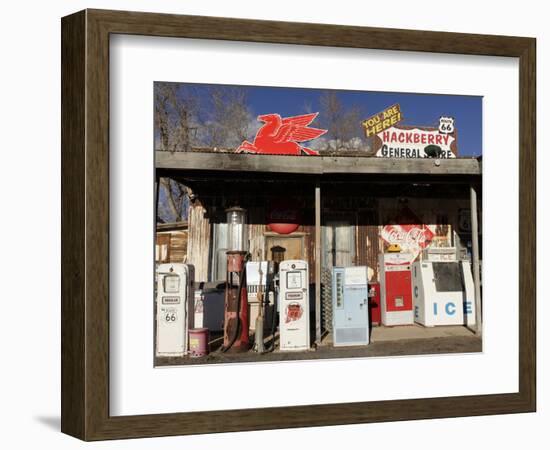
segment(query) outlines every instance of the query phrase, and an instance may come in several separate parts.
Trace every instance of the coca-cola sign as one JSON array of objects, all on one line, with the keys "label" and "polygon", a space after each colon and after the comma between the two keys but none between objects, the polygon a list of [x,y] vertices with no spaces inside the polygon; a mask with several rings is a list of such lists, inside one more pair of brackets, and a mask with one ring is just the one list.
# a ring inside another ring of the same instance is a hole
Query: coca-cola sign
[{"label": "coca-cola sign", "polygon": [[394,224],[390,225],[386,225],[382,230],[380,235],[383,240],[389,244],[396,244],[400,246],[402,251],[411,253],[416,258],[421,251],[423,249],[429,245],[434,236],[434,234],[427,225],[417,225],[411,224],[401,225]]}]

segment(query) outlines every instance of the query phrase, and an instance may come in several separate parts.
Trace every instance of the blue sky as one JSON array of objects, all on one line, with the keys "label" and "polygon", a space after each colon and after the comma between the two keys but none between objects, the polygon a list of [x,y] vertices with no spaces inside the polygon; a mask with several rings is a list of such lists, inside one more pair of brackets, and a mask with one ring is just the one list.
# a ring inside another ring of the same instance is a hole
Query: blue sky
[{"label": "blue sky", "polygon": [[[337,90],[338,97],[345,108],[357,107],[361,110],[362,120],[398,102],[404,118],[399,124],[405,125],[428,126],[438,126],[440,116],[452,116],[455,120],[455,127],[457,131],[457,142],[460,156],[477,156],[482,154],[482,97],[478,96],[446,95],[432,94]],[[246,86],[248,105],[253,116],[269,113],[277,113],[284,117],[306,113],[306,104],[313,112],[320,111],[319,101],[320,97],[325,90],[319,89]],[[200,96],[203,89],[207,89],[208,85],[193,84],[194,92]],[[358,135],[362,135],[361,123],[357,123]]]}]

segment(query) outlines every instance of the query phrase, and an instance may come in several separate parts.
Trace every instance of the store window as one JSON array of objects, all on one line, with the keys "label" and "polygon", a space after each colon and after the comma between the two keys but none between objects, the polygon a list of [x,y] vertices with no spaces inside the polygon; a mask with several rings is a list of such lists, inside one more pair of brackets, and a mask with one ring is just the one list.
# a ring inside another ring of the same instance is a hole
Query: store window
[{"label": "store window", "polygon": [[354,240],[354,228],[350,220],[332,220],[327,222],[323,228],[323,267],[332,267],[336,266],[345,267],[352,266],[354,262]]}]

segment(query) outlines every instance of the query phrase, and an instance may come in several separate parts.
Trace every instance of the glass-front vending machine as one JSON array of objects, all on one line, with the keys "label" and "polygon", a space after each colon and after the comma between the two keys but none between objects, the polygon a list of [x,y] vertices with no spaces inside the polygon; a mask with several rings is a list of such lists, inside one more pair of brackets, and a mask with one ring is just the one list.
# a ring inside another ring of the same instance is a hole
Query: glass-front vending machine
[{"label": "glass-front vending machine", "polygon": [[360,266],[356,267],[334,267],[332,279],[333,309],[333,342],[334,346],[341,346],[364,345],[369,344],[369,297],[368,274],[367,266]]}]

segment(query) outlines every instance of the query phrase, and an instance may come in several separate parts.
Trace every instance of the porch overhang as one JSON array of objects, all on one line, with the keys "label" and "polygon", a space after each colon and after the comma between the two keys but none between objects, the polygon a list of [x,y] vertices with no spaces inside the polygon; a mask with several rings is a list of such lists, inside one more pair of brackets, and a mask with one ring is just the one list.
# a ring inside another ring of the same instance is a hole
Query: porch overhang
[{"label": "porch overhang", "polygon": [[193,171],[279,173],[316,176],[329,175],[363,174],[380,175],[470,176],[474,178],[481,176],[482,164],[481,160],[474,158],[435,159],[429,158],[400,159],[352,156],[296,156],[217,153],[177,152],[156,151],[155,159],[157,171]]}]

